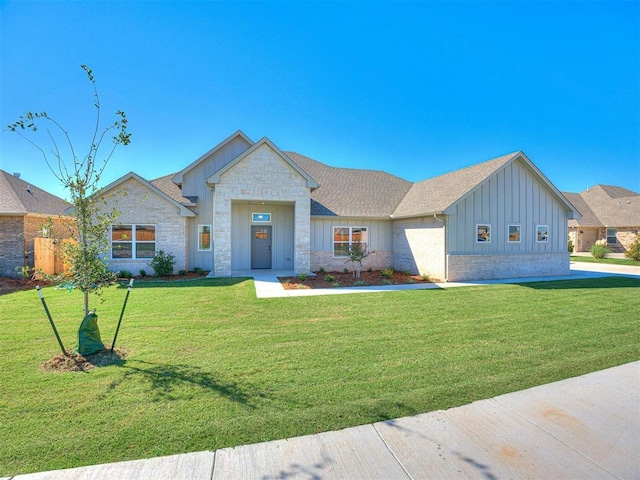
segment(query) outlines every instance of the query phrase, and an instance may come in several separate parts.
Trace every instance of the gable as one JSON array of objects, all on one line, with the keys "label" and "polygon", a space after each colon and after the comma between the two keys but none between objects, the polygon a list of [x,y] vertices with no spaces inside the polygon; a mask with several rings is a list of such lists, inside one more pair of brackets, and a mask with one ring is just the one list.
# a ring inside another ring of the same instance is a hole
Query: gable
[{"label": "gable", "polygon": [[[290,177],[292,181],[300,177],[303,180],[307,188],[317,188],[319,185],[314,179],[290,158],[276,147],[271,141],[265,137],[257,143],[207,178],[207,183],[213,185],[221,182],[221,178],[234,169],[237,170],[237,166],[243,163],[249,164],[253,164],[251,168],[253,177],[251,182],[259,182],[268,177],[270,173],[284,165],[286,165],[292,172]],[[282,184],[282,179],[280,179],[280,184]]]},{"label": "gable", "polygon": [[597,185],[581,193],[568,194],[580,204],[579,210],[584,213],[586,212],[585,217],[576,222],[572,222],[572,226],[579,225],[583,226],[614,227],[635,227],[640,225],[640,194],[621,187],[602,185]]},{"label": "gable", "polygon": [[[249,148],[254,144],[242,131],[238,130],[179,172],[174,175],[171,180],[179,186],[183,186],[186,177],[197,178],[205,179],[216,171],[223,167]],[[187,186],[187,189],[194,187],[193,183]]]},{"label": "gable", "polygon": [[[186,217],[192,217],[197,216],[193,212],[176,200],[143,178],[133,172],[129,173],[101,189],[96,195],[101,198],[107,199],[116,197],[119,190],[126,191],[133,186],[137,190],[144,190],[146,196],[140,197],[145,200],[150,195],[161,201],[170,205],[176,209],[176,213]],[[126,199],[128,205],[132,205],[129,209],[144,208],[144,203],[137,202],[128,195],[121,198]]]}]

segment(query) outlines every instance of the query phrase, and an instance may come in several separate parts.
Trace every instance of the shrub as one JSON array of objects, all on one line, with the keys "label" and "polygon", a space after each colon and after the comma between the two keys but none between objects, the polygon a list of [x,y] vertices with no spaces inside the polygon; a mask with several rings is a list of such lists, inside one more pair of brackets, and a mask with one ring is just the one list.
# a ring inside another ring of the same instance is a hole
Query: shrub
[{"label": "shrub", "polygon": [[409,278],[407,281],[408,284],[414,284],[415,282],[416,281],[412,278]]},{"label": "shrub", "polygon": [[141,277],[145,277],[147,275],[146,270],[142,269],[141,270],[140,268],[139,273]]},{"label": "shrub", "polygon": [[305,281],[307,277],[307,273],[306,272],[302,272],[298,275],[298,279],[302,282],[304,282]]},{"label": "shrub", "polygon": [[349,273],[349,269],[345,267],[343,270],[344,275],[345,274],[348,274]]},{"label": "shrub", "polygon": [[385,268],[380,271],[380,274],[387,279],[392,277],[394,273],[394,269],[392,268]]},{"label": "shrub", "polygon": [[332,283],[331,286],[335,288],[340,286],[340,283],[336,281]]},{"label": "shrub", "polygon": [[318,270],[319,273],[323,273],[325,272],[325,268],[324,267],[320,267]]},{"label": "shrub", "polygon": [[329,274],[324,277],[324,281],[329,282],[333,282],[335,281],[335,277],[334,276]]},{"label": "shrub", "polygon": [[605,258],[608,253],[609,253],[607,246],[602,244],[601,241],[598,241],[591,247],[590,252],[593,258],[600,259]]},{"label": "shrub", "polygon": [[117,274],[118,277],[120,278],[124,278],[129,279],[133,278],[133,274],[130,272],[126,270],[120,270]]},{"label": "shrub", "polygon": [[385,278],[382,282],[383,285],[392,285],[393,283],[392,281],[387,278]]},{"label": "shrub", "polygon": [[403,270],[403,275],[408,276],[410,274],[409,270],[405,270],[407,269]]},{"label": "shrub", "polygon": [[429,275],[427,273],[423,273],[421,276],[421,277],[423,281],[428,282],[430,279]]},{"label": "shrub", "polygon": [[574,249],[574,244],[571,238],[571,236],[568,236],[568,251],[569,253],[573,253]]},{"label": "shrub", "polygon": [[369,267],[367,270],[367,272],[371,273],[372,271],[372,267]]},{"label": "shrub", "polygon": [[181,269],[178,271],[178,275],[181,276],[186,276],[187,272],[185,269]]},{"label": "shrub", "polygon": [[365,286],[366,284],[367,283],[363,280],[359,280],[353,283],[354,286]]},{"label": "shrub", "polygon": [[203,273],[203,269],[199,267],[195,267],[193,271],[198,275],[204,274]]},{"label": "shrub", "polygon": [[173,274],[173,270],[175,263],[175,256],[164,252],[163,250],[159,250],[157,254],[153,257],[151,261],[148,265],[152,267],[154,271],[156,276],[168,276]]},{"label": "shrub", "polygon": [[636,261],[640,261],[640,233],[638,233],[629,248],[625,253],[625,257]]}]

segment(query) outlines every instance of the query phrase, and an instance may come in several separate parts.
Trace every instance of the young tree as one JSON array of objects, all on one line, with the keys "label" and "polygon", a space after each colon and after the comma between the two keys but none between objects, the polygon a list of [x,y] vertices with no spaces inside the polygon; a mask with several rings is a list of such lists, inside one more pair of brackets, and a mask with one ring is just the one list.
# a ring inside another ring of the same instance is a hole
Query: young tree
[{"label": "young tree", "polygon": [[[127,130],[127,118],[123,111],[118,110],[114,122],[102,129],[100,119],[100,101],[92,70],[85,65],[81,65],[93,89],[94,104],[96,115],[89,144],[83,155],[78,154],[68,131],[59,123],[45,112],[28,112],[18,118],[16,122],[8,126],[8,130],[18,134],[40,151],[47,165],[55,176],[69,192],[72,208],[70,215],[73,221],[71,236],[74,241],[62,243],[62,256],[69,269],[59,279],[68,282],[83,292],[84,310],[85,317],[90,313],[89,298],[90,293],[100,294],[103,286],[114,279],[114,274],[109,272],[101,257],[109,248],[108,232],[119,213],[114,209],[108,210],[100,208],[99,200],[96,195],[102,175],[117,146],[130,144],[131,135]],[[37,131],[41,125],[49,127],[45,129],[53,148],[48,152],[25,134]],[[109,135],[112,141],[111,145],[100,149]]]},{"label": "young tree", "polygon": [[366,248],[366,246],[359,242],[352,244],[349,248],[348,258],[349,256],[348,262],[353,262],[355,266],[354,274],[357,279],[360,279],[361,275],[362,262],[369,254]]}]

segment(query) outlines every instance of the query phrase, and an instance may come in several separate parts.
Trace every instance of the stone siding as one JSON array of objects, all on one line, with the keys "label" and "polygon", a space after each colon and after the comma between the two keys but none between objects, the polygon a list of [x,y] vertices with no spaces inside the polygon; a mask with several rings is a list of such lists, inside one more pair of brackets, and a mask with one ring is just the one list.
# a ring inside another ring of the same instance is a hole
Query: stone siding
[{"label": "stone siding", "polygon": [[[174,273],[182,269],[188,270],[186,250],[187,233],[186,228],[186,217],[182,217],[177,207],[164,198],[158,195],[131,177],[119,187],[119,191],[127,192],[125,197],[118,192],[110,193],[106,198],[109,206],[115,206],[120,212],[117,222],[121,224],[141,224],[156,225],[156,253],[160,250],[175,256]],[[142,268],[149,274],[153,274],[153,269],[148,265],[151,259],[110,259],[110,252],[105,260],[111,271],[127,270],[137,276]]]},{"label": "stone siding", "polygon": [[551,252],[547,253],[488,254],[484,255],[459,254],[447,256],[448,265],[447,281],[454,282],[473,280],[485,280],[528,277],[561,276],[570,274],[569,252]]},{"label": "stone siding", "polygon": [[[635,239],[637,232],[640,232],[640,225],[635,227],[617,227],[617,232],[616,237],[618,241],[614,244],[606,244],[611,253],[623,253],[627,251]],[[606,228],[599,228],[597,238],[600,239],[606,239]]]},{"label": "stone siding", "polygon": [[[342,257],[338,258],[333,257],[333,252],[329,251],[312,251],[311,256],[310,271],[317,271],[321,268],[328,272],[333,271],[341,272],[346,268],[353,270],[355,265],[346,258]],[[369,256],[363,260],[362,270],[366,270],[370,268],[374,270],[380,270],[385,268],[389,268],[393,266],[393,252],[381,250],[369,252]]]},{"label": "stone siding", "polygon": [[215,185],[214,194],[214,270],[216,276],[231,276],[233,248],[231,240],[232,218],[231,205],[233,201],[244,201],[285,202],[294,204],[294,269],[296,273],[309,272],[310,258],[310,191],[304,178],[284,161],[270,146],[264,144],[221,175],[220,182]]},{"label": "stone siding", "polygon": [[435,279],[445,279],[445,232],[444,221],[439,220],[432,217],[422,217],[418,218],[395,221],[393,225],[393,266],[395,270],[402,271],[406,270],[413,274],[426,274]]}]

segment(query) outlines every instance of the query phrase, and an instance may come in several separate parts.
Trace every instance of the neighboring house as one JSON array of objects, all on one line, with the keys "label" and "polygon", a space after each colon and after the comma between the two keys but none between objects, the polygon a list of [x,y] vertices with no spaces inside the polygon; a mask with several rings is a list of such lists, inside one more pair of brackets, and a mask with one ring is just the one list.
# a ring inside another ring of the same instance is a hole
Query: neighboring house
[{"label": "neighboring house", "polygon": [[582,214],[582,218],[569,220],[569,234],[574,246],[574,252],[588,252],[597,240],[606,240],[607,246],[612,252],[624,253],[628,249],[640,230],[640,194],[617,186],[597,185],[580,193],[563,193]]},{"label": "neighboring house", "polygon": [[61,216],[71,205],[62,199],[20,179],[18,174],[10,174],[0,169],[0,276],[19,276],[23,267],[34,267],[34,238],[52,236],[53,232],[44,230],[45,223],[49,217],[56,235],[62,238],[68,236],[67,219]]},{"label": "neighboring house", "polygon": [[176,256],[176,270],[200,268],[213,271],[216,276],[229,276],[234,271],[254,269],[293,270],[300,273],[321,268],[330,271],[352,266],[346,260],[351,243],[364,243],[370,254],[364,261],[364,269],[393,267],[447,281],[568,274],[567,219],[580,217],[578,212],[521,151],[415,184],[384,172],[332,167],[292,152],[283,152],[266,137],[254,143],[240,130],[177,173],[149,181],[131,172],[101,190],[106,201],[121,211],[120,224],[112,226],[110,269],[137,272],[141,269],[149,271],[148,260],[161,249]]}]

